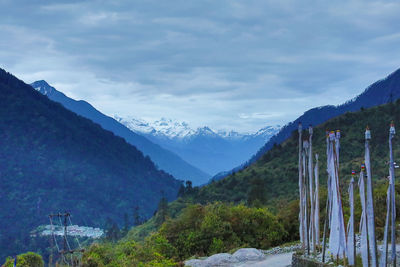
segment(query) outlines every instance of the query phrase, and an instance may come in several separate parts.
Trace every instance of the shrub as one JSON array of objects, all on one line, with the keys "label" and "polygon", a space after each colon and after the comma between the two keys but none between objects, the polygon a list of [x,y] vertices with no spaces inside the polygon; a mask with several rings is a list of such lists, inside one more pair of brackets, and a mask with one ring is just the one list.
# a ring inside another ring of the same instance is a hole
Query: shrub
[{"label": "shrub", "polygon": [[[28,253],[21,254],[17,256],[17,267],[42,267],[44,266],[44,262],[41,256],[35,253],[31,252],[26,252]],[[4,265],[6,267],[13,267],[14,265],[14,259],[9,257],[8,257]]]}]

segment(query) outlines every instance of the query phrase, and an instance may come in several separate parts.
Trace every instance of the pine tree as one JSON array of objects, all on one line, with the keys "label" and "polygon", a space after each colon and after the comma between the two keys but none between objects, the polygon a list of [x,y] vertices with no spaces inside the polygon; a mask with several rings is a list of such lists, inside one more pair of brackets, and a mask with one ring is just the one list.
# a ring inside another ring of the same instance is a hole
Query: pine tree
[{"label": "pine tree", "polygon": [[182,183],[181,185],[178,192],[177,197],[183,197],[185,194],[185,187]]},{"label": "pine tree", "polygon": [[133,215],[134,225],[135,226],[141,225],[142,223],[139,210],[140,210],[139,206],[135,206],[133,211]]},{"label": "pine tree", "polygon": [[166,219],[167,218],[168,206],[168,202],[165,196],[163,191],[161,191],[161,194],[162,196],[159,202],[158,207],[156,220],[158,224],[162,224]]}]

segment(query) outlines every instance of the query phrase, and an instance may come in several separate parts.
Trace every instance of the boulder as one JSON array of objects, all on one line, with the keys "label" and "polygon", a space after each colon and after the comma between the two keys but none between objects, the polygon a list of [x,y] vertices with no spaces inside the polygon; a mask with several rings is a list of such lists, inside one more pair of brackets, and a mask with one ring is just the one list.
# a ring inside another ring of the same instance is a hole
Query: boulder
[{"label": "boulder", "polygon": [[207,266],[204,260],[196,259],[190,259],[192,260],[188,260],[184,262],[185,264],[185,266],[196,267],[205,267]]},{"label": "boulder", "polygon": [[237,259],[230,254],[228,253],[218,253],[220,254],[216,254],[209,257],[205,260],[204,261],[207,265],[205,266],[230,266],[234,263],[237,263],[238,261]]},{"label": "boulder", "polygon": [[253,248],[244,248],[237,250],[232,256],[239,262],[256,261],[260,261],[265,259],[266,257],[260,250]]}]

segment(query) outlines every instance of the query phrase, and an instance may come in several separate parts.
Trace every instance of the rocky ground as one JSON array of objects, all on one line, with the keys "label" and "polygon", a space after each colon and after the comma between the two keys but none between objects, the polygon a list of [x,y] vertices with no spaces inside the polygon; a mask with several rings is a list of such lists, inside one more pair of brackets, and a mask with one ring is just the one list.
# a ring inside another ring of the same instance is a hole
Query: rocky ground
[{"label": "rocky ground", "polygon": [[198,267],[229,267],[239,267],[252,266],[259,267],[263,266],[286,267],[291,265],[291,261],[292,255],[295,250],[299,248],[298,244],[290,246],[280,247],[273,248],[269,250],[260,250],[253,248],[244,248],[237,250],[234,254],[224,253],[216,254],[209,257],[198,259],[193,259],[185,261],[185,266]]}]

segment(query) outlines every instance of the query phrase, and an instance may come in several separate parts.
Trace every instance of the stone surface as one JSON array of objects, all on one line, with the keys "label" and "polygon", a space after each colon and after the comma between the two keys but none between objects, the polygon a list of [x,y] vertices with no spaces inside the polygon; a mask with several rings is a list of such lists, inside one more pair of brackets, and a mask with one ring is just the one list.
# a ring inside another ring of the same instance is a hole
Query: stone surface
[{"label": "stone surface", "polygon": [[233,265],[235,267],[265,267],[269,266],[274,267],[287,267],[291,266],[291,264],[292,256],[293,252],[289,252],[287,253],[277,254],[273,254],[266,256],[265,260],[257,261],[251,261],[239,264]]},{"label": "stone surface", "polygon": [[265,259],[266,257],[260,250],[253,248],[244,248],[237,250],[232,256],[237,259],[237,261],[241,262],[252,261],[260,261]]},{"label": "stone surface", "polygon": [[185,266],[198,267],[203,267],[207,266],[204,264],[206,264],[204,260],[196,259],[193,259],[185,261]]},{"label": "stone surface", "polygon": [[291,266],[294,267],[327,267],[328,265],[321,262],[316,261],[316,260],[304,257],[300,255],[298,255],[294,253],[292,256],[292,261]]},{"label": "stone surface", "polygon": [[233,262],[234,263],[237,263],[238,261],[237,259],[230,254],[228,253],[219,253],[221,254],[216,254],[209,257],[205,260],[204,260],[208,265],[206,266],[231,266]]},{"label": "stone surface", "polygon": [[185,266],[198,267],[246,267],[248,266],[261,267],[265,266],[282,267],[290,266],[293,252],[292,252],[297,246],[292,246],[290,247],[286,247],[283,249],[272,249],[268,251],[264,251],[252,248],[243,248],[236,251],[233,255],[226,253],[222,253],[213,255],[207,258],[201,259],[194,259],[185,261]]}]

